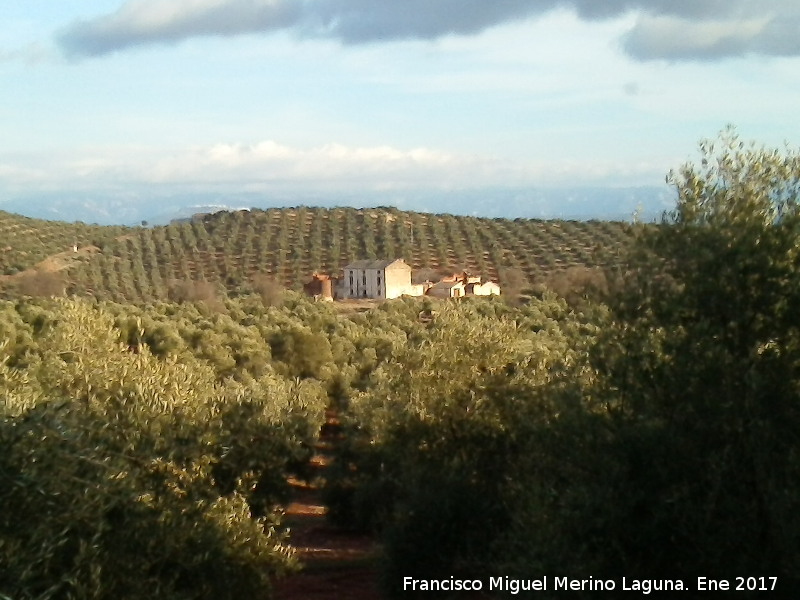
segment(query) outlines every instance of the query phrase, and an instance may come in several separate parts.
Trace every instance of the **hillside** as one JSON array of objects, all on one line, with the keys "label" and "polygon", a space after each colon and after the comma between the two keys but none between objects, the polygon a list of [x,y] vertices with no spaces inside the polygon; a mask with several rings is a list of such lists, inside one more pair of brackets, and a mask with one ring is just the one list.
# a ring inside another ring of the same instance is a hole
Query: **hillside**
[{"label": "hillside", "polygon": [[76,244],[80,247],[91,245],[101,247],[111,240],[129,230],[125,227],[92,225],[35,219],[0,211],[0,275],[11,275],[30,268],[52,255],[69,250]]},{"label": "hillside", "polygon": [[[103,240],[101,249],[74,263],[66,273],[67,287],[72,293],[122,301],[143,301],[168,298],[175,281],[197,280],[209,282],[235,294],[247,289],[254,274],[265,274],[287,287],[298,289],[313,271],[335,273],[352,260],[363,258],[403,257],[416,270],[429,270],[443,273],[466,269],[501,283],[511,272],[533,284],[552,272],[572,266],[606,266],[615,262],[629,234],[629,226],[619,222],[594,222],[491,219],[407,212],[391,208],[366,209],[296,207],[292,208],[230,212],[196,217],[186,222],[147,229],[92,228],[86,231]],[[35,221],[30,230],[50,231],[50,236],[61,243],[49,249],[54,252],[62,250],[64,241],[71,245],[77,226]]]}]

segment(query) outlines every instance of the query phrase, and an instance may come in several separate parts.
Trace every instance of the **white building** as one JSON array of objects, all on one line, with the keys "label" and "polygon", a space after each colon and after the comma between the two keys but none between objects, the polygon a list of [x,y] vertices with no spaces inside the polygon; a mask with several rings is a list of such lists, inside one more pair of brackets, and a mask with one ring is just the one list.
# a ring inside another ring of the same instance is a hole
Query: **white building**
[{"label": "white building", "polygon": [[465,296],[465,286],[463,281],[444,281],[444,280],[435,284],[427,290],[427,295],[434,297],[445,298],[457,298]]},{"label": "white building", "polygon": [[456,298],[466,296],[487,296],[500,294],[500,288],[497,283],[489,281],[482,282],[481,277],[477,276],[473,276],[466,272],[446,277],[428,289],[426,293],[431,296],[443,298]]},{"label": "white building", "polygon": [[411,283],[411,267],[402,259],[394,260],[364,260],[356,261],[345,266],[340,289],[343,298],[363,298],[386,299],[396,298],[405,294],[410,295],[415,291]]},{"label": "white building", "polygon": [[482,283],[479,282],[467,284],[465,292],[468,295],[482,296],[499,295],[501,294],[499,284],[489,281]]}]

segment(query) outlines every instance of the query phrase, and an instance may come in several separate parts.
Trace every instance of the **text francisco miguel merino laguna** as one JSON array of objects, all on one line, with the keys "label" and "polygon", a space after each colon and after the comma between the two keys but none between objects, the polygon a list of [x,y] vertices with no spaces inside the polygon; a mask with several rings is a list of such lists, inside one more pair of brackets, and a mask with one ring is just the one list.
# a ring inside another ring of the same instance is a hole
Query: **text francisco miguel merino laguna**
[{"label": "text francisco miguel merino laguna", "polygon": [[535,579],[517,579],[505,576],[503,577],[490,577],[486,580],[478,579],[462,579],[453,577],[441,579],[417,579],[410,577],[403,577],[403,591],[415,592],[436,591],[501,591],[515,594],[528,591],[629,591],[647,594],[658,591],[680,591],[688,589],[681,579],[631,579],[623,577],[619,580],[590,577],[586,579],[575,579],[567,577],[551,577],[545,576]]}]

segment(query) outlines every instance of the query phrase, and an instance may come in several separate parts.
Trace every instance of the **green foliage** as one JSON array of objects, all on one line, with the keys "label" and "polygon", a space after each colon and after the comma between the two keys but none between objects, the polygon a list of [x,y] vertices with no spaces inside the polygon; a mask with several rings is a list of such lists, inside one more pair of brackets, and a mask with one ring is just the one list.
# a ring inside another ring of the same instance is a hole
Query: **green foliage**
[{"label": "green foliage", "polygon": [[[68,301],[46,306],[50,327],[26,323],[36,310],[12,321],[15,344],[0,347],[0,394],[4,399],[0,416],[0,480],[0,564],[0,593],[13,598],[132,598],[245,597],[264,596],[271,578],[294,566],[276,506],[285,495],[287,473],[308,458],[325,403],[324,389],[314,383],[294,384],[270,375],[244,381],[222,380],[206,361],[185,353],[158,359],[145,343],[134,348],[121,340],[111,313],[82,302]],[[2,315],[14,315],[7,304]]]},{"label": "green foliage", "polygon": [[338,476],[332,476],[328,490],[333,517],[351,526],[378,528],[384,532],[387,558],[386,576],[389,583],[404,573],[419,576],[489,573],[496,557],[492,541],[510,530],[512,487],[519,460],[531,450],[530,434],[550,420],[559,401],[564,400],[585,376],[579,353],[570,345],[573,337],[594,335],[597,327],[582,322],[567,311],[565,305],[551,298],[519,311],[493,299],[443,306],[430,327],[411,331],[404,344],[372,372],[367,390],[350,399],[347,421],[347,443],[340,451]]},{"label": "green foliage", "polygon": [[90,225],[79,223],[68,223],[28,218],[0,211],[0,276],[14,274],[29,268],[53,254],[64,252],[72,253],[73,244],[78,244],[79,248],[86,246],[102,246],[110,240],[131,230],[123,227]]},{"label": "green foliage", "polygon": [[[607,266],[630,233],[619,224],[489,220],[409,213],[388,209],[290,209],[219,215],[114,241],[86,267],[84,282],[101,296],[151,301],[139,305],[36,299],[0,304],[0,445],[0,561],[0,595],[18,598],[261,597],[270,577],[292,567],[278,508],[285,500],[286,478],[307,460],[327,402],[340,409],[344,435],[325,488],[333,520],[350,527],[376,530],[384,537],[386,581],[412,576],[568,574],[573,577],[719,577],[767,573],[786,579],[800,567],[800,410],[800,334],[796,316],[800,310],[800,159],[795,151],[772,151],[741,143],[732,131],[702,145],[702,160],[671,175],[679,203],[662,225],[635,227],[636,246],[614,273],[579,266]],[[332,269],[385,248],[410,249],[415,269],[476,268],[525,292],[531,284],[538,294],[519,306],[494,298],[444,302],[403,299],[350,315],[279,288],[318,267]]]},{"label": "green foliage", "polygon": [[301,327],[297,327],[289,329],[283,329],[271,335],[269,341],[273,357],[285,364],[289,375],[302,378],[313,377],[317,378],[324,377],[323,368],[334,359],[327,338]]},{"label": "green foliage", "polygon": [[[503,279],[500,274],[517,273],[507,284],[512,287],[538,281],[550,271],[571,266],[607,266],[616,262],[630,233],[623,223],[597,223],[585,225],[524,219],[506,220],[404,212],[391,208],[368,209],[299,207],[213,214],[195,218],[189,223],[133,230],[124,236],[119,228],[98,229],[97,238],[104,238],[99,252],[80,257],[65,274],[68,292],[121,302],[180,301],[202,301],[213,303],[223,290],[232,297],[255,291],[261,295],[267,305],[280,305],[282,289],[298,290],[314,270],[336,274],[347,262],[361,258],[397,256],[405,258],[415,269],[448,272],[465,269],[495,281]],[[23,260],[16,271],[32,266]]]},{"label": "green foliage", "polygon": [[[345,420],[347,438],[328,486],[333,516],[346,524],[381,530],[386,546],[386,576],[393,590],[400,575],[427,577],[491,574],[570,573],[572,577],[681,577],[688,582],[697,574],[731,578],[743,572],[771,572],[788,582],[800,563],[797,541],[800,530],[800,410],[800,338],[796,316],[800,310],[800,158],[793,150],[783,153],[743,144],[729,131],[715,144],[705,142],[700,167],[687,166],[672,177],[678,193],[678,208],[660,226],[641,226],[627,268],[609,282],[608,307],[595,304],[590,296],[570,298],[574,309],[548,292],[520,308],[489,300],[438,306],[428,325],[400,330],[405,343],[391,348],[386,362],[374,362],[350,396]],[[567,297],[598,283],[578,272],[552,284]]]},{"label": "green foliage", "polygon": [[602,300],[607,300],[609,293],[609,286],[605,272],[599,268],[590,268],[576,266],[554,272],[546,279],[545,287],[551,290],[568,301],[572,306],[582,306],[587,299]]},{"label": "green foliage", "polygon": [[538,436],[536,461],[520,462],[519,487],[515,503],[514,534],[505,538],[502,545],[512,550],[505,568],[522,575],[533,565],[586,575],[691,577],[706,572],[729,578],[740,572],[770,571],[788,580],[798,565],[800,474],[798,457],[800,346],[794,315],[798,312],[800,225],[797,201],[800,163],[796,152],[781,153],[743,144],[730,130],[715,143],[703,143],[700,167],[688,165],[671,177],[678,193],[678,206],[661,226],[641,228],[637,254],[632,257],[621,294],[611,300],[615,321],[608,324],[592,353],[597,381],[584,391],[585,409],[560,418]]},{"label": "green foliage", "polygon": [[[661,546],[661,563],[720,573],[771,568],[774,572],[793,573],[800,557],[796,543],[800,489],[797,448],[800,347],[796,318],[800,305],[800,156],[795,151],[773,151],[742,143],[731,129],[714,142],[703,142],[700,166],[688,165],[670,177],[678,192],[678,206],[662,226],[644,231],[638,276],[630,277],[631,288],[616,309],[625,322],[610,342],[616,350],[599,363],[608,376],[606,394],[618,408],[621,460],[630,468],[645,461],[660,467],[640,474],[637,493],[652,518],[628,519],[630,530],[617,544],[624,552],[634,555],[639,543],[631,536],[650,540],[672,524],[672,537]],[[655,569],[666,565],[642,560],[641,567]]]}]

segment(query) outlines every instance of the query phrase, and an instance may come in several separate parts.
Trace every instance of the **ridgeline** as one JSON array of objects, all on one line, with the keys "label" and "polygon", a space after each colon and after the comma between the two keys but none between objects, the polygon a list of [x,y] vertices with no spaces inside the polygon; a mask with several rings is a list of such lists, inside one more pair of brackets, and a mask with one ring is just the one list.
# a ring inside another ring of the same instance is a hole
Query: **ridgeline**
[{"label": "ridgeline", "polygon": [[[176,284],[194,280],[235,295],[252,291],[253,277],[267,277],[288,289],[300,289],[313,271],[335,274],[352,259],[403,257],[415,271],[446,274],[466,270],[506,285],[514,278],[518,287],[538,283],[556,273],[575,267],[609,267],[617,262],[631,235],[630,225],[621,222],[499,219],[407,212],[391,208],[291,208],[200,214],[187,221],[152,228],[125,228],[36,220],[0,212],[0,275],[5,275],[6,296],[14,278],[7,277],[34,268],[37,271],[56,272],[68,294],[133,303],[174,298]],[[54,254],[69,259],[75,243],[80,250],[92,245],[92,252],[75,252],[71,260],[60,260],[56,266],[40,263]]]}]

